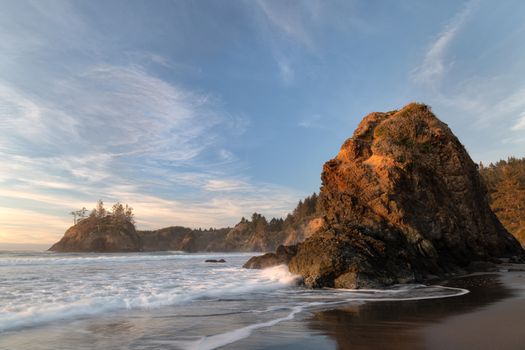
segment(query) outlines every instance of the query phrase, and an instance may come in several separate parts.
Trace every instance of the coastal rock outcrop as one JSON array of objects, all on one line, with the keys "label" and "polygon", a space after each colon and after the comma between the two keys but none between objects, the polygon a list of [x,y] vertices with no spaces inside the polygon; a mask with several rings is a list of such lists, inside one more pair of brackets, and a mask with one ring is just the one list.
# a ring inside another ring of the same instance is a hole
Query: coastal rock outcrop
[{"label": "coastal rock outcrop", "polygon": [[282,264],[287,265],[290,261],[297,253],[297,245],[287,246],[281,245],[277,248],[275,253],[267,253],[261,256],[255,256],[249,259],[243,266],[245,268],[258,269],[262,269]]},{"label": "coastal rock outcrop", "polygon": [[[372,113],[363,119],[350,139],[346,140],[337,156],[324,164],[322,175],[322,184],[320,196],[324,214],[324,227],[297,246],[297,253],[289,261],[289,271],[303,276],[305,285],[314,287],[358,288],[426,280],[427,276],[443,275],[460,271],[473,261],[494,261],[500,257],[523,256],[523,250],[515,238],[508,233],[491,210],[487,201],[486,188],[480,177],[477,167],[463,146],[445,123],[441,122],[426,105],[413,103],[399,110],[383,113]],[[268,264],[258,262],[262,267]]]},{"label": "coastal rock outcrop", "polygon": [[140,251],[141,247],[141,240],[134,226],[131,222],[115,222],[111,216],[107,216],[103,218],[89,217],[79,222],[68,229],[60,241],[54,244],[49,250],[59,252],[133,252]]}]

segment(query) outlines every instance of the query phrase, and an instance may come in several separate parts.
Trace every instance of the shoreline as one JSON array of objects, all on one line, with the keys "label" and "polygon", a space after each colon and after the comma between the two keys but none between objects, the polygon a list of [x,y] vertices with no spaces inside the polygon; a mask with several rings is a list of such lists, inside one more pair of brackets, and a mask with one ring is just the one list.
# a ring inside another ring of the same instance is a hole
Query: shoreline
[{"label": "shoreline", "polygon": [[441,283],[443,286],[468,289],[471,293],[451,298],[398,302],[372,302],[319,311],[304,320],[311,331],[325,335],[334,341],[337,349],[481,349],[517,350],[522,349],[525,343],[525,334],[520,326],[525,315],[525,267],[521,264],[521,270],[489,273],[478,273],[450,279]]},{"label": "shoreline", "polygon": [[[373,289],[357,291],[333,290],[311,290],[288,285],[289,271],[253,271],[240,268],[245,254],[230,254],[222,265],[204,263],[203,254],[158,254],[149,258],[140,254],[118,254],[101,258],[101,254],[73,255],[59,258],[46,254],[37,257],[30,254],[23,260],[16,256],[4,263],[4,273],[13,278],[13,290],[19,290],[20,283],[30,289],[35,287],[35,296],[43,296],[40,290],[46,287],[57,299],[49,305],[43,302],[41,307],[29,299],[12,304],[31,313],[17,315],[25,318],[27,324],[2,332],[0,348],[21,349],[91,349],[95,342],[99,348],[123,348],[136,349],[155,348],[184,349],[196,348],[259,349],[475,349],[522,350],[525,339],[520,327],[525,311],[525,264],[500,264],[500,271],[470,274],[410,287],[394,286],[387,290]],[[110,286],[114,289],[101,293],[101,286]],[[45,317],[41,323],[35,318],[39,313]],[[14,318],[5,323],[11,328]],[[50,279],[63,283],[49,283]]]}]

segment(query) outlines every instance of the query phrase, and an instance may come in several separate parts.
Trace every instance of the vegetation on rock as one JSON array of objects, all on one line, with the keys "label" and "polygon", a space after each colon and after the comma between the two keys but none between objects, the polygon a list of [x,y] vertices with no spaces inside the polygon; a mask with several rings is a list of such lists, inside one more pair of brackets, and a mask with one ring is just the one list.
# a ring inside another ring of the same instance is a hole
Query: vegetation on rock
[{"label": "vegetation on rock", "polygon": [[88,217],[84,216],[87,211],[84,207],[80,212],[84,215],[79,215],[75,219],[75,225],[68,229],[62,239],[53,245],[49,250],[53,251],[68,252],[101,252],[140,251],[142,246],[140,237],[135,228],[133,210],[129,205],[124,205],[118,202],[113,205],[111,213],[104,208],[103,202],[99,200],[96,206]]},{"label": "vegetation on rock", "polygon": [[492,209],[504,226],[510,232],[525,246],[525,157],[520,159],[511,157],[506,160],[501,160],[488,166],[484,166],[480,163],[479,170],[487,187],[489,198],[489,202]]}]

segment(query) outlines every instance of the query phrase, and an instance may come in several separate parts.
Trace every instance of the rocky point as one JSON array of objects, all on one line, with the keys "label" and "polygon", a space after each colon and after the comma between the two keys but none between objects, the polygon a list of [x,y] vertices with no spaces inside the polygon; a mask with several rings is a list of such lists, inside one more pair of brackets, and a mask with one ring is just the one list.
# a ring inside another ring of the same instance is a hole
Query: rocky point
[{"label": "rocky point", "polygon": [[324,210],[324,226],[318,232],[292,248],[250,259],[245,267],[265,267],[274,263],[287,263],[291,272],[302,276],[305,285],[313,287],[360,288],[418,281],[437,276],[460,272],[478,262],[497,262],[503,257],[522,259],[524,251],[514,237],[509,234],[491,210],[487,201],[486,188],[480,177],[477,167],[463,146],[447,125],[438,119],[427,105],[412,103],[399,110],[382,113],[372,113],[363,119],[350,139],[345,141],[336,157],[326,162],[323,168],[320,199]]}]

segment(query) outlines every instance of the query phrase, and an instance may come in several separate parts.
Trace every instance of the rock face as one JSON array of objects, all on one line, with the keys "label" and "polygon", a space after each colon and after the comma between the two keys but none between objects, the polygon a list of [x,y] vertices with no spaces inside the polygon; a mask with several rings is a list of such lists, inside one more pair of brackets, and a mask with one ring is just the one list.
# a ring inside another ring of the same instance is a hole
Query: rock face
[{"label": "rock face", "polygon": [[140,251],[141,247],[141,240],[132,223],[126,222],[115,224],[110,216],[103,218],[90,217],[85,219],[68,229],[62,239],[51,247],[49,251],[66,252],[129,252]]},{"label": "rock face", "polygon": [[288,264],[293,257],[297,254],[297,245],[290,246],[286,246],[280,245],[277,249],[275,253],[268,253],[261,256],[256,256],[249,259],[243,266],[244,268],[259,269],[263,269],[265,268],[283,264]]},{"label": "rock face", "polygon": [[504,228],[489,207],[485,187],[473,162],[462,145],[447,126],[435,117],[426,105],[412,103],[397,111],[370,114],[363,119],[351,138],[346,141],[335,158],[325,163],[322,175],[321,200],[324,211],[324,228],[297,246],[297,253],[289,262],[290,272],[302,275],[307,286],[320,287],[356,288],[424,280],[426,276],[456,272],[474,261],[489,261],[499,257],[519,256],[524,253],[519,244]]}]

